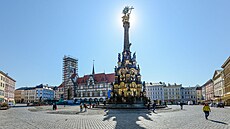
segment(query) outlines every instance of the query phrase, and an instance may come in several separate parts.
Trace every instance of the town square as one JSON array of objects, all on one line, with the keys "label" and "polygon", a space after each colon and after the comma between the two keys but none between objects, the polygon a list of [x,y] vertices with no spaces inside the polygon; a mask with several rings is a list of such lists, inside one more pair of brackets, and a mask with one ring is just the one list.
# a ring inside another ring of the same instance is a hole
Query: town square
[{"label": "town square", "polygon": [[111,3],[107,1],[53,1],[24,1],[0,2],[0,43],[1,52],[0,73],[0,129],[135,129],[230,129],[230,53],[229,25],[230,19],[228,1],[217,2],[213,0],[209,2],[201,1],[184,1],[180,0],[163,2],[159,1],[118,1]]},{"label": "town square", "polygon": [[124,110],[114,109],[106,111],[106,112],[102,109],[90,109],[86,112],[79,113],[80,111],[79,106],[73,106],[61,107],[56,111],[52,111],[52,107],[48,106],[41,108],[37,109],[34,107],[15,107],[8,110],[1,111],[0,120],[1,129],[9,128],[12,129],[22,128],[20,129],[58,129],[56,128],[65,129],[129,129],[172,129],[186,129],[190,128],[197,129],[207,129],[211,128],[216,129],[226,129],[230,128],[230,118],[229,116],[230,112],[230,108],[211,108],[212,111],[209,120],[205,120],[201,105],[194,105],[190,106],[186,105],[182,111],[178,105],[173,105],[168,107],[172,109],[161,110],[161,108],[154,113],[146,109],[130,110]]}]

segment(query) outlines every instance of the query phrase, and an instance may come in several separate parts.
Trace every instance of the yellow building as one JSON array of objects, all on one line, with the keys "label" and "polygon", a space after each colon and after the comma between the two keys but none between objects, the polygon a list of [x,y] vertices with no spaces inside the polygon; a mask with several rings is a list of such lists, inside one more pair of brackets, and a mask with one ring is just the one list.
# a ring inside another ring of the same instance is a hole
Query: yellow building
[{"label": "yellow building", "polygon": [[196,98],[197,104],[201,104],[203,102],[202,99],[202,87],[196,87]]},{"label": "yellow building", "polygon": [[224,100],[225,104],[226,105],[230,105],[230,55],[227,60],[226,60],[222,66],[224,75],[224,97],[222,99]]},{"label": "yellow building", "polygon": [[8,75],[8,74],[1,71],[0,72],[0,103],[3,102],[14,102],[14,97],[15,83],[16,81],[9,76]]},{"label": "yellow building", "polygon": [[25,89],[28,87],[24,88],[20,88],[15,90],[14,94],[15,94],[14,98],[16,103],[24,103],[25,101]]}]

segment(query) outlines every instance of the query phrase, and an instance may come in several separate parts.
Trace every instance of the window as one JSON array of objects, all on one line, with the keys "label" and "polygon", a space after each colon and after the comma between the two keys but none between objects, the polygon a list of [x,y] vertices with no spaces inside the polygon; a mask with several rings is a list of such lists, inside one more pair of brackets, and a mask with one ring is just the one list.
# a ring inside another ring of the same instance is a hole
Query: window
[{"label": "window", "polygon": [[104,96],[106,96],[106,92],[104,90],[103,95]]}]

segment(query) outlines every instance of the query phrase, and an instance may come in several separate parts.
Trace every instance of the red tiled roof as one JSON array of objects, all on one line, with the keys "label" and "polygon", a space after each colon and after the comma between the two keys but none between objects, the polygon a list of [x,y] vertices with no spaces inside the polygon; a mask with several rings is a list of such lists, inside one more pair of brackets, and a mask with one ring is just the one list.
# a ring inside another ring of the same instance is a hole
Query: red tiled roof
[{"label": "red tiled roof", "polygon": [[58,88],[60,88],[64,87],[64,82],[61,82],[63,83],[59,85]]},{"label": "red tiled roof", "polygon": [[[108,74],[102,73],[97,73],[99,74],[94,74],[94,79],[96,83],[105,82],[110,83],[115,81],[115,74],[113,73]],[[86,83],[90,76],[91,75],[84,75],[84,77],[81,77],[77,79],[77,83],[79,84],[83,84]]]},{"label": "red tiled roof", "polygon": [[115,82],[115,74],[113,73],[109,74],[106,74],[108,82],[111,83],[111,82]]}]

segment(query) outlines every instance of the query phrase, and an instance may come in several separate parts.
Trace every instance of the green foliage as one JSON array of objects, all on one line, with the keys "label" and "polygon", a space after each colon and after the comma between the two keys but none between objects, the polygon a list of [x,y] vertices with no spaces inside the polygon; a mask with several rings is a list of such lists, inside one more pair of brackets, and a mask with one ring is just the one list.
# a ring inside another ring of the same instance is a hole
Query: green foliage
[{"label": "green foliage", "polygon": [[1,107],[8,107],[8,104],[4,102],[4,103],[1,104]]}]

